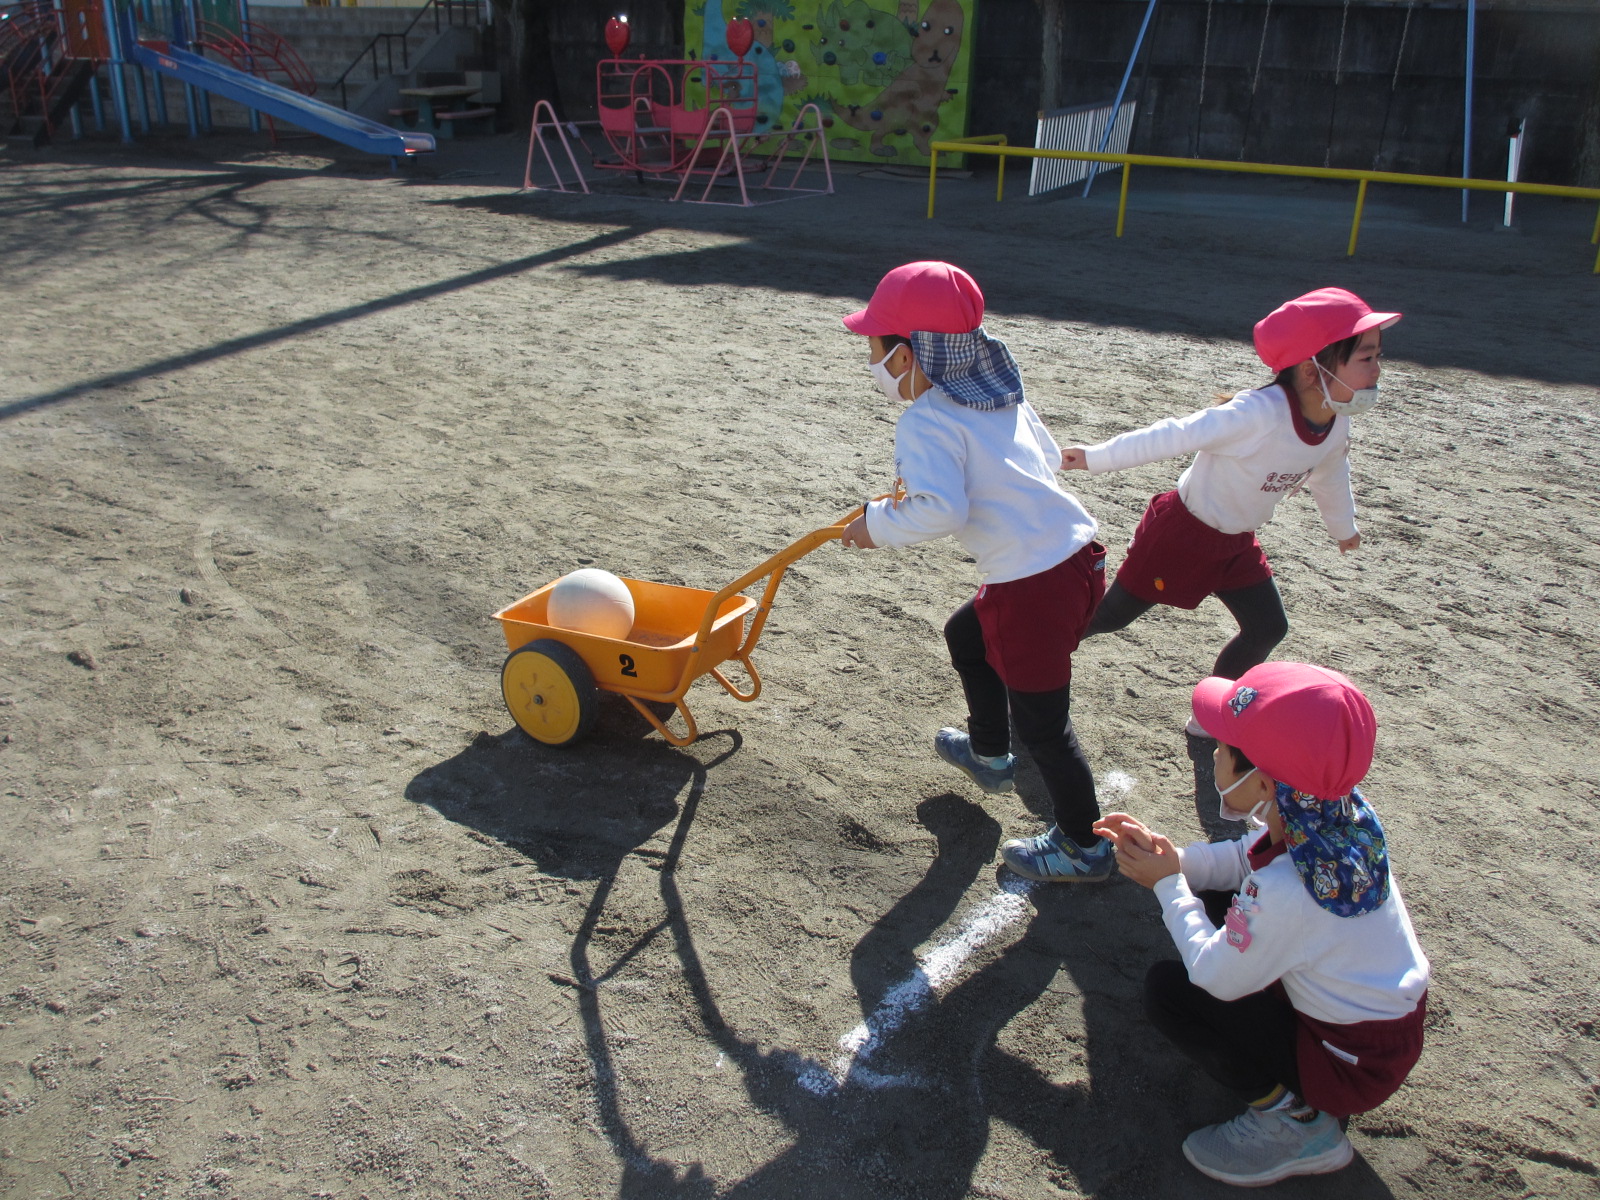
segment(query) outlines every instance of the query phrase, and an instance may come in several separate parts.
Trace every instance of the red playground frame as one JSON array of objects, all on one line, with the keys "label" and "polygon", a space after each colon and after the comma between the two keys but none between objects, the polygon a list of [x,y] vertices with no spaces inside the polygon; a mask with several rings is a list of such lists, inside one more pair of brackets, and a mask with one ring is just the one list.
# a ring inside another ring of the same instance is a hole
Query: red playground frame
[{"label": "red playground frame", "polygon": [[[679,183],[672,200],[744,206],[834,192],[821,111],[814,103],[804,106],[789,129],[757,132],[757,67],[740,56],[736,62],[689,59],[602,58],[596,69],[597,123],[606,146],[599,154],[592,152],[574,123],[559,121],[548,101],[538,101],[533,112],[523,190],[591,191],[573,149],[573,140],[589,151],[593,169],[633,173],[637,179],[674,177]],[[628,42],[627,24],[614,18],[607,25],[607,42],[614,55],[620,55]],[[752,36],[746,19],[729,22],[729,47],[748,51]],[[820,147],[821,186],[801,186],[800,179]],[[712,200],[712,189],[720,180],[737,183],[739,200]],[[541,185],[533,181],[534,153],[541,152],[554,182]],[[574,188],[569,188],[554,151],[558,145],[571,168]],[[691,180],[705,179],[698,196],[689,193]],[[747,180],[747,172],[765,175],[758,184]],[[752,193],[780,193],[752,200]],[[787,182],[777,182],[780,171],[787,172]]]}]

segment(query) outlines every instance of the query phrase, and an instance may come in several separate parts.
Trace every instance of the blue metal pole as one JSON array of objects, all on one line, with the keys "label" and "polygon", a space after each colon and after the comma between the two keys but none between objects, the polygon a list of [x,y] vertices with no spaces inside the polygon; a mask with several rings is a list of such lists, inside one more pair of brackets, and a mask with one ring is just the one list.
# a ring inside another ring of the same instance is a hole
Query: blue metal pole
[{"label": "blue metal pole", "polygon": [[[1471,155],[1476,13],[1476,0],[1468,0],[1465,64],[1465,103],[1462,178],[1471,178]],[[1464,223],[1468,220],[1469,190],[1462,189],[1462,219]]]},{"label": "blue metal pole", "polygon": [[[1149,0],[1134,47],[1127,64],[1107,122],[1096,152],[1104,152],[1118,117],[1123,98],[1158,0]],[[1089,164],[1090,169],[1082,196],[1087,198],[1101,164]]]},{"label": "blue metal pole", "polygon": [[[200,126],[205,133],[211,134],[214,130],[210,93],[202,89],[197,89],[197,96]],[[187,0],[188,35],[188,47],[192,52],[201,53],[196,45],[199,35],[199,17],[198,4],[193,0]]]},{"label": "blue metal pole", "polygon": [[121,143],[130,144],[134,141],[132,131],[132,122],[123,70],[125,59],[123,47],[123,30],[113,0],[103,0],[103,11],[111,53],[109,68],[114,100],[121,129]]},{"label": "blue metal pole", "polygon": [[151,131],[151,114],[149,97],[146,82],[146,76],[143,67],[136,66],[133,73],[138,104],[137,112],[141,134],[148,136]]},{"label": "blue metal pole", "polygon": [[[190,49],[190,42],[186,25],[186,11],[181,0],[173,0],[170,6],[171,24],[171,44],[182,49]],[[197,110],[196,88],[185,81],[182,86],[186,112],[188,135],[191,139],[198,139],[200,132]]]},{"label": "blue metal pole", "polygon": [[94,128],[97,133],[103,133],[105,128],[104,107],[103,98],[100,87],[98,73],[90,77],[91,112]]}]

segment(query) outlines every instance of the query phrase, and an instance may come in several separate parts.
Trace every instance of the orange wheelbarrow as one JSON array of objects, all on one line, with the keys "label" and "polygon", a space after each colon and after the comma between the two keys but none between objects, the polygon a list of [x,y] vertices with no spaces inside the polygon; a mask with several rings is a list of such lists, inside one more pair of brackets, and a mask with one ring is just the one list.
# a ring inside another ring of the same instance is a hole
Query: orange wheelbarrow
[{"label": "orange wheelbarrow", "polygon": [[[716,592],[624,578],[635,605],[635,623],[626,638],[606,638],[548,625],[547,604],[555,580],[494,614],[501,625],[510,652],[503,665],[501,683],[506,707],[518,726],[531,737],[551,746],[565,746],[581,738],[597,719],[599,690],[619,693],[674,746],[687,746],[698,738],[698,728],[683,698],[694,680],[709,673],[732,697],[749,703],[760,695],[762,680],[750,657],[769,616],[778,587],[788,567],[817,547],[839,538],[845,526],[864,511],[860,506],[835,523],[813,531]],[[647,706],[646,701],[671,703],[682,717],[687,733],[676,734]],[[729,658],[740,662],[751,684],[744,692],[719,669]],[[765,577],[768,581],[759,603],[740,593]]]}]

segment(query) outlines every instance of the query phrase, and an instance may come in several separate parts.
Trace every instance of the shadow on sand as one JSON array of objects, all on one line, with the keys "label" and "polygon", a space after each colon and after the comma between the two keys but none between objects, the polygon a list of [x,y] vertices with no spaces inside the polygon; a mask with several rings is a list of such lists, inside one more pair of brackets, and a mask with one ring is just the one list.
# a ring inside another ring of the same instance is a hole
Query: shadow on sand
[{"label": "shadow on sand", "polygon": [[[912,996],[892,1021],[880,1021],[869,1067],[862,1052],[824,1064],[790,1049],[764,1049],[727,1019],[703,960],[676,880],[710,773],[740,749],[737,732],[710,731],[700,743],[715,755],[703,761],[648,736],[615,739],[603,769],[574,765],[514,730],[479,742],[413,778],[407,798],[525,855],[547,874],[596,883],[568,952],[600,1123],[621,1167],[619,1198],[710,1197],[957,1200],[974,1192],[997,1121],[1035,1147],[1022,1170],[1068,1193],[1112,1197],[1223,1197],[1235,1190],[1197,1176],[1182,1160],[1178,1145],[1189,1127],[1229,1116],[1238,1105],[1152,1036],[1140,1013],[1140,990],[1147,963],[1171,950],[1149,895],[1119,880],[1101,887],[1024,886],[1001,867],[994,898],[1013,896],[1019,934],[995,953],[974,953],[970,974],[929,979],[927,945],[949,927],[990,870],[1002,831],[984,810],[949,792],[925,798],[916,813],[939,847],[926,872],[859,940],[851,955],[851,971],[865,1028],[899,997]],[[653,1155],[632,1128],[619,1087],[603,986],[663,935],[668,938],[704,1037],[737,1069],[750,1102],[792,1132],[790,1147],[739,1180],[720,1180]],[[596,972],[590,953],[625,857],[645,853],[658,865],[660,917]],[[1335,1178],[1302,1182],[1301,1195],[1382,1199],[1391,1193],[1360,1160]],[[1048,1007],[1022,1026],[1044,1045],[1008,1045],[1012,1019],[1035,1004]],[[666,850],[645,847],[671,827]]]}]

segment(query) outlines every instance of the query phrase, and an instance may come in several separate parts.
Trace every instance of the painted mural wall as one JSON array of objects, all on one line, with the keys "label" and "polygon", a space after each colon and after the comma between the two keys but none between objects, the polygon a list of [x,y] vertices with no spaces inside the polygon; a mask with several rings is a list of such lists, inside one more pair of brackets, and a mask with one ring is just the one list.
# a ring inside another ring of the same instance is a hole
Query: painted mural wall
[{"label": "painted mural wall", "polygon": [[755,28],[756,42],[747,55],[758,67],[759,129],[787,127],[804,104],[817,102],[829,130],[829,151],[836,159],[926,166],[930,141],[966,135],[970,80],[971,47],[976,0],[687,0],[683,33],[688,53],[712,60],[733,59],[725,34],[728,19],[746,16]]}]

